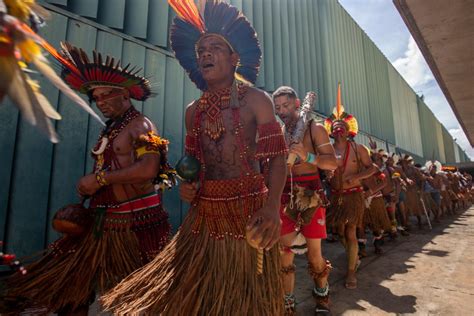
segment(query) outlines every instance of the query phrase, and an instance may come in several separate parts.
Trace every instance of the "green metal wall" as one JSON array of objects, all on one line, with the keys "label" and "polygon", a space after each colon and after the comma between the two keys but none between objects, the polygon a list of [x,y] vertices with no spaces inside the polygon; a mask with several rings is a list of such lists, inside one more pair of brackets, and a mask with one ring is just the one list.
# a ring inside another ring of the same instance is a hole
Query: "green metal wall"
[{"label": "green metal wall", "polygon": [[442,132],[445,150],[445,151],[446,162],[449,163],[458,162],[455,160],[456,158],[454,151],[453,141],[452,137],[446,129],[447,128],[442,127]]},{"label": "green metal wall", "polygon": [[[420,125],[421,135],[423,147],[423,156],[429,159],[433,159],[437,160],[441,162],[445,162],[444,141],[440,142],[438,138],[437,127],[441,127],[438,122],[434,115],[424,102],[417,96],[419,117],[420,121]],[[440,149],[443,149],[442,154]],[[444,146],[440,146],[441,143]]]},{"label": "green metal wall", "polygon": [[[294,86],[301,97],[311,89],[318,93],[317,110],[328,116],[335,103],[337,82],[342,82],[343,102],[347,110],[357,116],[361,130],[356,140],[367,145],[370,134],[380,147],[393,151],[411,153],[420,163],[434,149],[442,160],[449,162],[465,157],[458,147],[456,156],[452,138],[435,120],[436,137],[429,136],[422,125],[433,127],[433,119],[423,105],[419,111],[415,94],[373,43],[336,0],[232,0],[231,3],[242,9],[256,28],[264,54],[261,71],[256,85],[270,92],[282,84]],[[51,217],[59,207],[77,200],[74,188],[76,180],[91,170],[92,164],[89,151],[95,142],[99,131],[99,125],[73,106],[49,84],[43,82],[42,89],[64,118],[55,125],[63,141],[57,145],[52,145],[33,128],[21,120],[17,110],[7,102],[0,107],[0,219],[0,238],[6,241],[8,249],[23,255],[39,250],[57,236],[50,228]],[[53,16],[42,33],[55,47],[64,39],[89,51],[96,49],[141,67],[156,85],[157,97],[135,105],[153,120],[162,134],[171,141],[170,160],[175,163],[182,154],[184,133],[183,118],[185,105],[199,96],[199,92],[189,80],[169,50],[168,30],[174,14],[165,0],[48,0],[46,6],[53,11]],[[180,224],[187,208],[178,198],[176,189],[164,195],[174,229]]]},{"label": "green metal wall", "polygon": [[388,75],[387,61],[385,57],[370,39],[364,34],[363,39],[365,63],[365,71],[367,79],[368,102],[371,125],[370,133],[378,136],[392,143],[396,143],[395,135],[390,88],[390,83]]},{"label": "green metal wall", "polygon": [[439,156],[440,158],[440,162],[444,163],[446,162],[446,158],[444,146],[444,141],[442,131],[442,124],[438,121],[437,120],[435,124],[436,130],[436,132],[435,130],[437,140]]},{"label": "green metal wall", "polygon": [[420,123],[419,119],[417,101],[417,96],[402,77],[398,73],[392,65],[387,63],[390,84],[392,105],[393,116],[395,131],[396,145],[422,157],[423,155],[423,147],[421,139]]}]

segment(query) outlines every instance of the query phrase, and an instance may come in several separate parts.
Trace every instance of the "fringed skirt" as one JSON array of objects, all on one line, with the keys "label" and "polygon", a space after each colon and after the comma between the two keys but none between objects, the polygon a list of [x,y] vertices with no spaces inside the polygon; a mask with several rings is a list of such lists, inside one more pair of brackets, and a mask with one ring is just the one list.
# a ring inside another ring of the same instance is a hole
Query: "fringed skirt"
[{"label": "fringed skirt", "polygon": [[406,208],[409,213],[410,214],[414,216],[419,216],[423,215],[423,207],[420,200],[421,196],[419,191],[417,187],[414,185],[408,187],[406,194]]},{"label": "fringed skirt", "polygon": [[385,205],[385,200],[381,194],[372,198],[371,202],[369,206],[364,213],[364,227],[366,226],[370,227],[374,231],[380,231],[382,230],[387,231],[391,231],[391,223]]},{"label": "fringed skirt", "polygon": [[342,191],[342,194],[333,191],[330,197],[330,205],[327,216],[327,225],[335,227],[339,227],[342,225],[354,225],[358,227],[362,224],[365,206],[365,199],[363,195],[363,188],[353,188]]},{"label": "fringed skirt", "polygon": [[[244,179],[220,180],[210,180],[203,183],[199,200],[190,210],[179,231],[166,248],[151,262],[128,277],[101,299],[106,309],[120,315],[128,314],[165,315],[207,315],[247,315],[283,315],[283,291],[280,276],[279,250],[277,246],[264,254],[263,274],[257,276],[257,250],[249,246],[245,239],[245,226],[250,216],[264,205],[267,193],[262,176],[252,176]],[[235,194],[243,189],[249,193]]]},{"label": "fringed skirt", "polygon": [[117,284],[124,278],[154,257],[166,244],[169,239],[170,228],[167,215],[162,208],[159,196],[154,193],[133,200],[121,203],[117,208],[107,209],[102,222],[94,225],[82,237],[72,237],[66,236],[51,244],[45,255],[38,261],[26,267],[28,272],[25,276],[15,275],[8,280],[9,287],[7,293],[7,297],[20,299],[26,302],[21,308],[30,308],[40,309],[47,313],[53,312],[63,309],[73,310],[80,306],[90,303],[91,296],[96,291],[103,293]]}]

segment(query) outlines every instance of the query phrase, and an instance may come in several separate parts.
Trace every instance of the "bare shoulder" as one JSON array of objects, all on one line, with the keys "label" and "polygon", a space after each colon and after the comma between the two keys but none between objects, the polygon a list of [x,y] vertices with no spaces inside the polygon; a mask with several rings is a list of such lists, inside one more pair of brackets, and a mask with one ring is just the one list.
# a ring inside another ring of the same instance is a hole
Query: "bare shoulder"
[{"label": "bare shoulder", "polygon": [[273,108],[273,104],[271,96],[269,94],[262,90],[254,87],[248,87],[247,91],[246,96],[248,103],[251,107],[258,107],[260,108],[261,106]]},{"label": "bare shoulder", "polygon": [[246,96],[246,102],[248,106],[251,110],[257,121],[257,124],[263,124],[276,121],[273,104],[272,98],[267,93],[262,90],[253,87],[249,87]]},{"label": "bare shoulder", "polygon": [[365,154],[369,155],[370,150],[364,145],[359,143],[356,143],[357,149],[360,154]]},{"label": "bare shoulder", "polygon": [[129,131],[132,138],[135,139],[139,137],[140,135],[145,134],[149,132],[157,132],[156,126],[154,124],[149,118],[143,115],[141,115],[136,118],[130,123]]},{"label": "bare shoulder", "polygon": [[187,105],[185,111],[187,112],[185,113],[191,112],[192,114],[195,110],[197,106],[198,100],[193,100],[192,102]]},{"label": "bare shoulder", "polygon": [[326,129],[322,124],[314,120],[313,119],[311,126],[311,127],[313,134],[320,134],[325,135],[329,137]]},{"label": "bare shoulder", "polygon": [[198,101],[196,100],[194,100],[186,106],[185,113],[185,120],[186,128],[188,131],[192,130],[193,126],[193,117],[194,117],[197,106]]}]

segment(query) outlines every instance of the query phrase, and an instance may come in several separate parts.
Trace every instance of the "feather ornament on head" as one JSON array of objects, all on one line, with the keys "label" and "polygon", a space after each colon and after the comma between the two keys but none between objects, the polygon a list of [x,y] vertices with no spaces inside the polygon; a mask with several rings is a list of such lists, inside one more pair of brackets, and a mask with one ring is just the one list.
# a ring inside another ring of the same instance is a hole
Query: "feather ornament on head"
[{"label": "feather ornament on head", "polygon": [[425,167],[429,172],[433,169],[431,168],[435,168],[436,172],[438,173],[442,172],[442,164],[438,161],[437,160],[435,161],[428,160],[425,164]]},{"label": "feather ornament on head", "polygon": [[171,27],[170,36],[171,46],[178,61],[188,74],[190,78],[200,90],[207,91],[207,84],[202,75],[197,58],[196,47],[200,40],[210,35],[214,35],[224,40],[232,51],[238,54],[239,62],[235,71],[235,78],[241,81],[252,84],[256,82],[262,54],[256,32],[244,15],[235,7],[223,2],[213,0],[199,1],[199,9],[193,0],[167,0],[177,14]]},{"label": "feather ornament on head", "polygon": [[406,162],[409,164],[414,164],[414,161],[413,157],[408,154],[403,154],[400,159],[399,162],[401,162],[399,163]]},{"label": "feather ornament on head", "polygon": [[398,164],[398,163],[400,159],[399,155],[398,155],[394,153],[393,153],[388,157],[391,158],[392,158],[393,162],[395,165]]},{"label": "feather ornament on head", "polygon": [[58,58],[63,68],[61,75],[71,88],[81,93],[85,94],[94,89],[100,87],[122,88],[128,90],[131,98],[141,101],[148,99],[152,94],[149,80],[137,74],[143,69],[137,69],[129,64],[122,68],[119,61],[115,61],[114,57],[106,56],[104,61],[102,54],[94,51],[92,61],[83,50],[67,43],[61,43],[62,53]]},{"label": "feather ornament on head", "polygon": [[344,108],[342,104],[341,89],[341,85],[342,84],[338,83],[337,97],[336,101],[336,105],[334,109],[332,114],[325,120],[324,125],[329,135],[333,138],[333,127],[336,122],[344,122],[347,128],[350,138],[354,138],[358,133],[358,124],[356,118],[352,115],[347,113]]}]

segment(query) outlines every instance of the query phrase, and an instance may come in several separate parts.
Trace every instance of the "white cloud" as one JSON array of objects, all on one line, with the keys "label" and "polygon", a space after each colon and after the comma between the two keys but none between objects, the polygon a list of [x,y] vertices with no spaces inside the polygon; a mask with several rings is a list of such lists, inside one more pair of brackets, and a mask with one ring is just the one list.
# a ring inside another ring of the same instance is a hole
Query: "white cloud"
[{"label": "white cloud", "polygon": [[339,2],[381,50],[417,94],[424,96],[424,101],[434,114],[439,121],[448,129],[453,137],[457,138],[457,142],[474,161],[474,150],[470,145],[445,97],[434,78],[422,55],[395,6],[388,0],[339,0]]},{"label": "white cloud", "polygon": [[412,87],[416,90],[426,84],[434,80],[434,78],[431,73],[415,41],[411,35],[408,42],[408,47],[404,54],[404,56],[397,59],[393,62],[394,66],[402,76],[409,84]]}]

